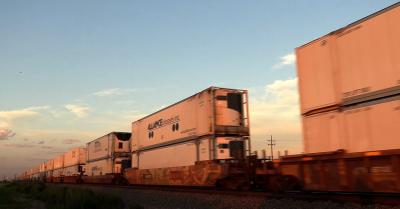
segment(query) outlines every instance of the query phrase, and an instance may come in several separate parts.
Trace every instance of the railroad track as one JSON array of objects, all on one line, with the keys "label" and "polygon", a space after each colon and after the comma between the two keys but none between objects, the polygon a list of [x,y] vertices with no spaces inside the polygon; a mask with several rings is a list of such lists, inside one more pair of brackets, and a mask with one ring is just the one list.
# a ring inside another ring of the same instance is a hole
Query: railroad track
[{"label": "railroad track", "polygon": [[384,205],[396,206],[400,205],[400,193],[390,193],[368,192],[341,192],[319,191],[310,191],[306,192],[296,191],[289,191],[284,193],[284,198],[291,198],[300,199],[308,201],[328,201],[343,202],[347,202],[356,203],[362,205],[377,205],[375,204]]},{"label": "railroad track", "polygon": [[244,197],[269,198],[280,199],[288,198],[292,199],[308,201],[328,201],[345,203],[348,202],[364,205],[385,205],[396,206],[400,205],[400,193],[395,193],[359,192],[341,192],[319,191],[289,191],[278,193],[263,191],[239,191],[225,190],[213,188],[186,187],[166,186],[161,186],[127,185],[94,184],[72,184],[48,183],[54,185],[69,185],[89,187],[117,188],[143,191],[144,190],[150,190],[168,192],[177,192],[197,194],[216,195],[222,195]]}]

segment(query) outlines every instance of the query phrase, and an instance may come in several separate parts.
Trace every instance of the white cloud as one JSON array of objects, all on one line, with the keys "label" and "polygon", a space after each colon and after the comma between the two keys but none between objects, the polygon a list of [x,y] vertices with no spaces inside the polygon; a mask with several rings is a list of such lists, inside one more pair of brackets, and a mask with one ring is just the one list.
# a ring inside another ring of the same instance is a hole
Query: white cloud
[{"label": "white cloud", "polygon": [[293,65],[295,63],[296,59],[296,57],[294,53],[291,53],[286,55],[282,57],[281,58],[281,63],[284,65]]},{"label": "white cloud", "polygon": [[104,97],[111,96],[115,96],[122,95],[123,93],[121,89],[117,88],[113,88],[111,89],[106,89],[93,93],[95,96]]},{"label": "white cloud", "polygon": [[271,134],[277,138],[277,150],[290,150],[291,153],[301,151],[301,133],[300,118],[299,103],[297,87],[297,78],[291,78],[286,80],[277,80],[265,86],[261,94],[251,98],[250,103],[250,108],[251,130],[255,149],[256,148],[266,148],[266,137]]},{"label": "white cloud", "polygon": [[14,137],[16,135],[12,130],[4,128],[0,128],[0,140],[4,140]]},{"label": "white cloud", "polygon": [[49,106],[37,106],[35,107],[31,107],[22,109],[12,110],[6,110],[0,111],[0,128],[9,128],[14,120],[16,120],[24,118],[35,117],[39,114],[41,110],[45,110],[49,108]]},{"label": "white cloud", "polygon": [[90,109],[89,107],[85,105],[80,105],[68,104],[64,106],[67,110],[74,114],[78,117],[85,117],[88,113]]},{"label": "white cloud", "polygon": [[93,95],[100,97],[104,97],[119,96],[124,95],[138,91],[135,89],[129,89],[113,88],[109,88],[111,89],[106,89],[93,93]]},{"label": "white cloud", "polygon": [[281,57],[280,58],[280,62],[274,65],[273,67],[274,69],[278,69],[286,66],[290,66],[294,65],[296,61],[296,57],[294,53],[292,53],[294,52],[290,53]]},{"label": "white cloud", "polygon": [[40,110],[44,110],[49,108],[49,106],[38,106],[36,107],[32,107],[16,110],[4,111],[0,111],[0,118],[4,119],[9,121],[21,118],[30,117],[38,115]]}]

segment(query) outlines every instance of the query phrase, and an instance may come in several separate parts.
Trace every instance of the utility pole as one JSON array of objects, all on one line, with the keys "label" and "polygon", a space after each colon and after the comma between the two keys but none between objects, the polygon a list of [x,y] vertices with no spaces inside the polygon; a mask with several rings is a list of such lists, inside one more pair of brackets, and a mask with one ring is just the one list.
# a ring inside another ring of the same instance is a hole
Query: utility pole
[{"label": "utility pole", "polygon": [[275,146],[276,145],[274,139],[273,141],[272,136],[271,134],[270,139],[268,145],[269,147],[270,145],[271,155],[271,160],[273,160],[273,146]]}]

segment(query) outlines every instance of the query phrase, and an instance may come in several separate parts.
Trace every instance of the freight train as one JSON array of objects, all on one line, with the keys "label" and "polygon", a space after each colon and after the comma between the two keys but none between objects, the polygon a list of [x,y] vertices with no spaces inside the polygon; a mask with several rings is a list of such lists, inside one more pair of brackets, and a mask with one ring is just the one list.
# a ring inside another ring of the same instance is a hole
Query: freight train
[{"label": "freight train", "polygon": [[211,187],[220,187],[232,189],[261,188],[274,191],[291,190],[295,189],[327,191],[376,192],[400,192],[400,40],[400,2],[340,29],[332,32],[296,49],[297,63],[297,70],[299,78],[300,101],[305,153],[297,155],[285,156],[276,160],[258,159],[251,153],[249,105],[248,94],[246,90],[211,87],[194,95],[134,122],[130,132],[113,132],[87,143],[86,147],[76,148],[30,169],[22,173],[18,178],[22,180],[40,180],[49,182],[104,183],[139,185],[161,185]]}]

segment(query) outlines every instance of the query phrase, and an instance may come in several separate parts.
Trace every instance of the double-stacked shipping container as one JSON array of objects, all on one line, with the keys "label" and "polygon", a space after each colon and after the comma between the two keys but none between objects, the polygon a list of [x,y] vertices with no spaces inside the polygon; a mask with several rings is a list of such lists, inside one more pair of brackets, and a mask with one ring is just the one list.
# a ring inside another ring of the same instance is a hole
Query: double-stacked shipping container
[{"label": "double-stacked shipping container", "polygon": [[44,175],[46,179],[46,181],[52,181],[53,175],[54,165],[54,161],[55,160],[51,159],[45,162],[45,173]]},{"label": "double-stacked shipping container", "polygon": [[78,147],[73,149],[72,149],[65,153],[64,154],[64,160],[63,173],[64,177],[63,178],[63,182],[68,182],[73,183],[79,181],[80,179],[79,177],[84,174],[85,169],[86,157],[86,148]]},{"label": "double-stacked shipping container", "polygon": [[400,19],[400,4],[396,4],[381,11],[322,37],[296,49],[301,109],[303,125],[303,134],[305,153],[332,151],[342,148],[348,152],[357,152],[400,148],[400,107],[400,29],[399,25]]},{"label": "double-stacked shipping container", "polygon": [[53,159],[53,176],[55,177],[59,177],[63,176],[64,157],[64,155],[63,154],[58,156]]},{"label": "double-stacked shipping container", "polygon": [[281,159],[280,168],[282,174],[294,176],[299,179],[306,190],[384,192],[400,192],[400,186],[400,54],[400,2],[296,49],[302,119],[303,123],[303,137],[305,153],[300,155],[286,156]]},{"label": "double-stacked shipping container", "polygon": [[123,132],[112,132],[108,134],[92,141],[88,143],[86,147],[87,151],[86,161],[85,176],[83,180],[86,182],[100,182],[104,183],[113,181],[117,180],[125,168],[130,167],[131,162],[131,158],[130,147],[129,141],[131,137],[131,133]]},{"label": "double-stacked shipping container", "polygon": [[[204,162],[210,162],[214,160],[241,160],[250,149],[249,134],[247,91],[242,90],[211,87],[203,91],[172,105],[132,123],[132,138],[131,142],[132,152],[132,168],[126,173],[128,181],[133,184],[163,184],[186,185],[204,185],[208,183],[201,181],[196,182],[192,179],[196,176],[189,173],[193,172],[200,173],[203,169],[204,179],[209,179],[211,184],[211,178],[207,178],[208,168]],[[219,169],[214,166],[214,171]],[[220,174],[216,174],[212,177],[216,177]]]},{"label": "double-stacked shipping container", "polygon": [[86,149],[81,147],[80,147],[69,150],[68,152],[64,153],[64,170],[63,172],[65,176],[75,176],[80,175],[84,172],[84,168],[86,161]]}]

